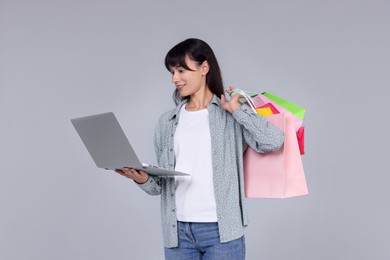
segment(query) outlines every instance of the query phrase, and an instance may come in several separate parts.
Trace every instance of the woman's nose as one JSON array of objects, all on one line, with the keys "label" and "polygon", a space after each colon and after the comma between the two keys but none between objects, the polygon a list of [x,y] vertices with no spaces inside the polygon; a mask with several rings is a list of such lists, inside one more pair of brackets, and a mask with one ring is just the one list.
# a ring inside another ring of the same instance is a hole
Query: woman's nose
[{"label": "woman's nose", "polygon": [[172,75],[172,83],[174,83],[178,81],[179,81],[177,73],[173,72]]}]

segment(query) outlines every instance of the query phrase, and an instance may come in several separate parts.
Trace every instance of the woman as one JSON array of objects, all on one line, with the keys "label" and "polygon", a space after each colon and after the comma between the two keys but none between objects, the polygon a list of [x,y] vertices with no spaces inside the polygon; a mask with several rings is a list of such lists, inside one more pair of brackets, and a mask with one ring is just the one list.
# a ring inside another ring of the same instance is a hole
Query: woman
[{"label": "woman", "polygon": [[[175,177],[152,177],[144,172],[131,169],[117,170],[120,174],[134,180],[143,190],[152,195],[161,195],[161,211],[164,247],[166,259],[245,259],[244,228],[248,223],[244,194],[243,165],[243,153],[248,145],[258,152],[274,151],[280,148],[284,140],[283,132],[252,111],[248,106],[239,104],[240,95],[234,95],[228,102],[225,97],[219,65],[213,52],[208,44],[198,39],[188,39],[174,46],[166,55],[165,66],[172,74],[172,81],[176,86],[174,97],[177,106],[160,117],[155,132],[154,142],[158,163],[162,167],[188,173],[191,176]],[[234,89],[230,88],[227,92],[229,93]]]}]

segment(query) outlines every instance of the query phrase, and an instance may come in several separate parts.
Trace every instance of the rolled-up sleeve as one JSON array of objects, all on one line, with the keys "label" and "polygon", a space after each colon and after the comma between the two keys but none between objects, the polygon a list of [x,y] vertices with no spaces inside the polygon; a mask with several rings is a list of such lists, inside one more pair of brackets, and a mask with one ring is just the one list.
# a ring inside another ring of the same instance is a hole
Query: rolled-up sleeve
[{"label": "rolled-up sleeve", "polygon": [[159,184],[159,177],[151,177],[150,175],[148,179],[145,183],[141,184],[137,184],[138,186],[148,194],[151,195],[160,195],[161,193],[161,187]]}]

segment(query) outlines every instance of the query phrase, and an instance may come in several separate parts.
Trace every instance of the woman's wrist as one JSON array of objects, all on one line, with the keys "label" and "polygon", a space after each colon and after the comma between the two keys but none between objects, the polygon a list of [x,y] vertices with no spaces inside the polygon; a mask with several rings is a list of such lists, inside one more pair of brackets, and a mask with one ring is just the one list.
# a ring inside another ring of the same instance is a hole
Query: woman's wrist
[{"label": "woman's wrist", "polygon": [[148,175],[145,180],[145,178],[135,179],[133,179],[133,181],[140,185],[144,184],[148,181],[149,177]]},{"label": "woman's wrist", "polygon": [[238,103],[235,103],[231,104],[232,113],[233,113],[241,107],[241,104],[237,102]]}]

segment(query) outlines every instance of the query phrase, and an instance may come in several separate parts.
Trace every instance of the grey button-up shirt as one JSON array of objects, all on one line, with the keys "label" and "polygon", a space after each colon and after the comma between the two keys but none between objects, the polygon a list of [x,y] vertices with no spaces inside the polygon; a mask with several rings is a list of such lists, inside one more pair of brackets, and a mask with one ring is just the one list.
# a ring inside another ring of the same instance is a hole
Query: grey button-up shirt
[{"label": "grey button-up shirt", "polygon": [[[243,153],[248,145],[256,151],[262,153],[279,149],[285,140],[283,132],[270,123],[263,117],[253,112],[247,105],[243,105],[232,114],[221,108],[220,99],[215,95],[208,107],[210,131],[212,148],[212,162],[214,189],[220,237],[220,242],[227,242],[241,237],[244,233],[244,228],[248,223],[248,219],[244,197]],[[175,196],[175,177],[150,177],[146,183],[138,185],[150,195],[161,195],[161,212],[164,247],[178,247],[178,237]],[[179,118],[181,108],[187,101],[183,101],[175,108],[165,113],[160,117],[155,131],[154,146],[159,166],[164,168],[175,169],[174,136]]]}]

